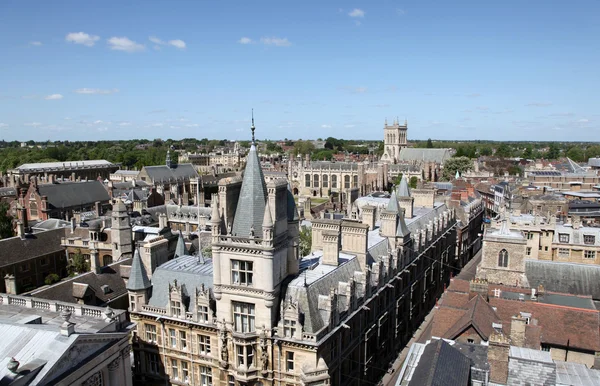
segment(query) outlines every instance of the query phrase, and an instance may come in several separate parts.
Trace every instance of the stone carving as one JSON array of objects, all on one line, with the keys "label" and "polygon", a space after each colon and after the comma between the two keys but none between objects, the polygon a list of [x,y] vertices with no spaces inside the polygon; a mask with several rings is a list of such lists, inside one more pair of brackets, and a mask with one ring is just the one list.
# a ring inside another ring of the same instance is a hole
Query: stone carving
[{"label": "stone carving", "polygon": [[101,372],[97,372],[91,376],[82,383],[82,386],[104,386],[102,374]]},{"label": "stone carving", "polygon": [[108,370],[112,372],[117,370],[119,368],[121,360],[120,361],[120,356],[119,356],[108,364]]},{"label": "stone carving", "polygon": [[261,355],[262,373],[264,374],[268,372],[268,351],[266,335],[264,325],[263,327],[263,331],[261,334],[260,343],[261,351]]},{"label": "stone carving", "polygon": [[226,323],[224,319],[223,320],[222,325],[220,331],[219,331],[221,343],[221,365],[223,368],[227,368],[228,366],[229,355],[227,345],[227,338]]}]

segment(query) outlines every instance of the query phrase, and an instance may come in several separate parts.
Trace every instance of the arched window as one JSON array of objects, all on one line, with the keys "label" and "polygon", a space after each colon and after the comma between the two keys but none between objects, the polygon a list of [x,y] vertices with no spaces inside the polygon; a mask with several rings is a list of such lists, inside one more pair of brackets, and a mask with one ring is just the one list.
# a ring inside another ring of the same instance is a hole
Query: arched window
[{"label": "arched window", "polygon": [[498,266],[501,267],[508,267],[508,252],[504,249],[502,249],[499,253],[498,262]]},{"label": "arched window", "polygon": [[357,188],[358,186],[358,176],[356,175],[354,176],[353,177],[353,188]]},{"label": "arched window", "polygon": [[344,187],[345,189],[349,189],[350,187],[350,177],[349,175],[345,175],[344,178]]},{"label": "arched window", "polygon": [[314,188],[318,188],[319,186],[319,176],[318,174],[314,174],[313,179],[313,186]]},{"label": "arched window", "polygon": [[328,175],[323,175],[322,178],[322,186],[323,188],[327,188],[329,187],[328,180]]},{"label": "arched window", "polygon": [[310,181],[310,174],[306,174],[305,177],[305,187],[309,187],[311,186]]},{"label": "arched window", "polygon": [[37,218],[38,216],[37,204],[35,201],[31,201],[30,204],[30,216],[33,218]]},{"label": "arched window", "polygon": [[332,175],[331,178],[331,187],[333,188],[337,188],[337,175]]}]

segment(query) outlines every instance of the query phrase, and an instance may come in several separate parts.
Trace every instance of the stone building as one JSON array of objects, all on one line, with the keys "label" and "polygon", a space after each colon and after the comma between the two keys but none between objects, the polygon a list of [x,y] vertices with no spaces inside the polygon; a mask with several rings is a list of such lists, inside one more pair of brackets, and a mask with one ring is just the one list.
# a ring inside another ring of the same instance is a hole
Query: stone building
[{"label": "stone building", "polygon": [[3,385],[58,385],[91,386],[113,385],[132,386],[129,336],[132,325],[127,319],[126,311],[120,310],[53,301],[37,298],[4,294],[0,294],[0,335],[2,339],[0,346],[0,378]]},{"label": "stone building", "polygon": [[3,176],[4,182],[3,186],[17,186],[20,181],[26,182],[35,177],[47,183],[53,180],[69,180],[73,182],[81,180],[95,180],[99,178],[102,180],[109,178],[110,174],[116,172],[119,168],[119,166],[105,160],[87,160],[83,161],[51,162],[25,164],[21,165],[14,169],[9,170],[7,174]]},{"label": "stone building", "polygon": [[297,208],[286,181],[265,182],[254,144],[250,150],[242,182],[232,179],[220,182],[219,194],[213,196],[211,217],[212,257],[183,255],[167,262],[149,273],[139,255],[134,256],[128,283],[131,317],[138,327],[133,342],[136,367],[135,379],[149,385],[171,383],[237,385],[283,383],[290,385],[357,385],[367,379],[377,379],[408,340],[435,302],[450,274],[447,268],[455,253],[454,213],[443,204],[432,204],[427,207],[413,206],[410,199],[400,203],[395,193],[376,224],[374,211],[365,211],[362,220],[320,220],[313,222],[313,252],[305,257],[298,256],[299,229]]},{"label": "stone building", "polygon": [[406,119],[404,125],[401,126],[397,118],[392,125],[388,125],[387,120],[385,121],[384,128],[384,152],[381,159],[384,162],[394,164],[398,162],[401,150],[407,147],[407,123]]}]

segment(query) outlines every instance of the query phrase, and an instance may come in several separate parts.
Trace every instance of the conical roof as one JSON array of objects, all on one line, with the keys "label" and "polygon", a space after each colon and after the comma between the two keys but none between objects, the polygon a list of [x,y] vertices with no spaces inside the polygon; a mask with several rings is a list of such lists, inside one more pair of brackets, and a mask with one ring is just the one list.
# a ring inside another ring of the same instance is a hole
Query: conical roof
[{"label": "conical roof", "polygon": [[396,192],[395,190],[392,190],[392,193],[386,209],[388,212],[399,213],[399,206],[397,197]]},{"label": "conical roof", "polygon": [[174,257],[175,258],[183,256],[188,255],[188,252],[186,248],[184,239],[181,231],[180,229]]},{"label": "conical roof", "polygon": [[232,235],[242,237],[249,237],[252,226],[256,230],[262,229],[264,213],[267,196],[267,191],[263,173],[254,143],[253,143],[248,154],[239,198],[232,227]]},{"label": "conical roof", "polygon": [[407,226],[405,222],[404,210],[401,210],[397,225],[396,236],[403,237],[404,237],[410,234],[410,231]]},{"label": "conical roof", "polygon": [[264,211],[264,215],[262,225],[264,227],[271,227],[273,226],[273,222],[271,213],[269,201],[267,200]]},{"label": "conical roof", "polygon": [[287,217],[288,221],[294,221],[299,219],[299,217],[295,201],[291,189],[291,187],[288,183],[287,198]]},{"label": "conical roof", "polygon": [[408,187],[407,177],[403,176],[401,179],[398,189],[398,197],[410,197],[411,195],[409,185]]},{"label": "conical roof", "polygon": [[131,267],[130,274],[127,284],[126,288],[132,291],[145,290],[151,286],[150,280],[148,278],[144,265],[142,264],[138,249],[136,249],[134,255]]}]

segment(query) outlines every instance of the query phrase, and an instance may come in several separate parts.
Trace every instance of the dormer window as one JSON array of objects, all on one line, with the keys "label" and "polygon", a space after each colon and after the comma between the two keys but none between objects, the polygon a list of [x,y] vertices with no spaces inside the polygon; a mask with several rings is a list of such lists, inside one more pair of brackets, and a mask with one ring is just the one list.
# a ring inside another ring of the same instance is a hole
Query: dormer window
[{"label": "dormer window", "polygon": [[569,243],[569,234],[565,234],[561,233],[560,235],[559,233],[559,242],[562,243]]},{"label": "dormer window", "polygon": [[593,235],[584,235],[584,244],[588,245],[592,245],[595,244],[595,236]]},{"label": "dormer window", "polygon": [[173,316],[181,317],[181,302],[172,300],[170,304],[171,306],[171,311]]},{"label": "dormer window", "polygon": [[295,336],[296,330],[296,321],[291,319],[284,319],[284,336],[287,338],[291,338]]}]

